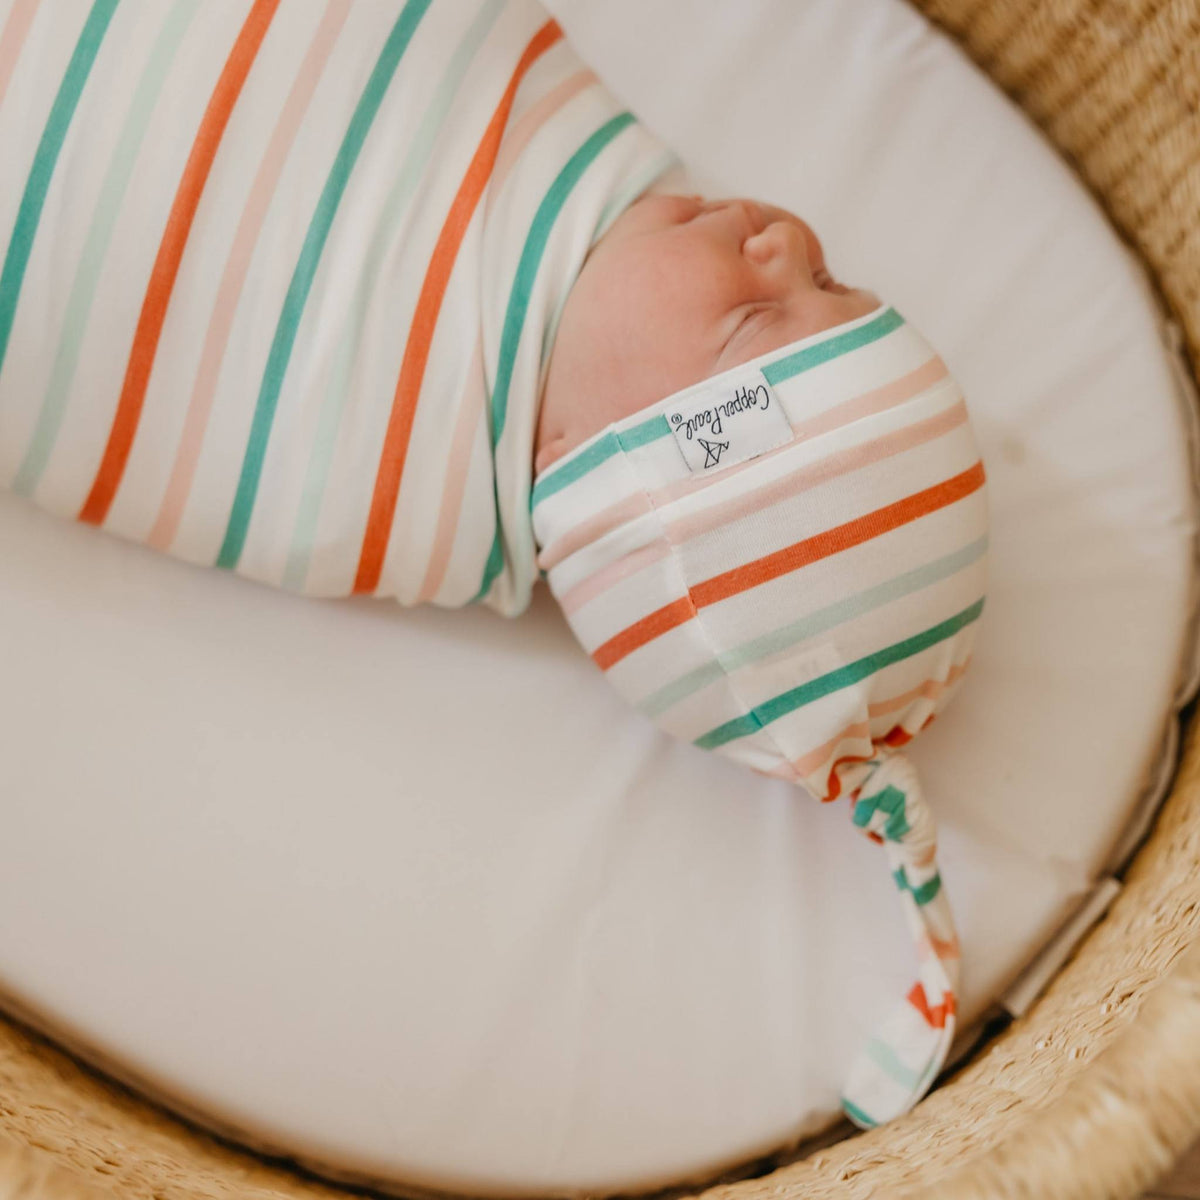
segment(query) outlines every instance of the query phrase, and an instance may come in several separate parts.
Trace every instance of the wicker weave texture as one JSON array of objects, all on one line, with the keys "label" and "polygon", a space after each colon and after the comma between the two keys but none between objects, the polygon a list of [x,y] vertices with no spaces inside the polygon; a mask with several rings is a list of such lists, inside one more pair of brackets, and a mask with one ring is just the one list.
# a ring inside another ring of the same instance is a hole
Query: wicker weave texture
[{"label": "wicker weave texture", "polygon": [[[1200,727],[1192,721],[1174,789],[1114,906],[1032,1010],[906,1117],[757,1178],[707,1189],[704,1200],[885,1197],[1036,1197],[1040,1200],[1132,1197],[1165,1170],[1200,1128]],[[1200,0],[913,0],[1025,109],[1091,188],[1118,229],[1149,267],[1163,300],[1185,331],[1194,372],[1200,364]],[[213,1139],[94,1074],[16,1024],[0,1021],[0,1200],[56,1200],[117,1195],[124,1200],[329,1199],[349,1195]]]},{"label": "wicker weave texture", "polygon": [[1200,360],[1200,4],[1195,0],[913,0],[917,6],[959,40],[974,59],[1037,122],[1103,203],[1117,228],[1147,262],[1169,307],[1185,326],[1193,364]]}]

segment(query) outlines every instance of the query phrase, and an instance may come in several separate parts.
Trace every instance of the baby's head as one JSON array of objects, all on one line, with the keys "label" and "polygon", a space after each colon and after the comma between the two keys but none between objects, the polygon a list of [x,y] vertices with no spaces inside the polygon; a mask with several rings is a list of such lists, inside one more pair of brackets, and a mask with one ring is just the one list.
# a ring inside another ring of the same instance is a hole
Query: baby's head
[{"label": "baby's head", "polygon": [[[754,709],[752,695],[846,666],[870,650],[885,655],[851,684],[838,712],[856,712],[858,722],[822,718],[832,739],[816,758],[811,726],[790,721],[718,743],[723,752],[763,772],[803,782],[817,797],[834,798],[883,739],[900,746],[933,718],[961,678],[982,601],[987,521],[983,468],[962,393],[933,347],[893,308],[868,291],[833,281],[816,234],[799,217],[761,202],[649,193],[624,212],[592,249],[564,306],[548,368],[539,421],[531,509],[539,564],[578,637],[624,695],[671,732],[693,741],[714,712]],[[913,649],[916,690],[874,712],[868,697],[899,694],[888,645],[924,631],[942,617],[942,635]],[[650,688],[650,680],[674,681],[705,663],[701,686]]]},{"label": "baby's head", "polygon": [[650,195],[628,210],[593,249],[564,308],[547,378],[530,504],[539,564],[577,639],[620,694],[665,731],[768,775],[792,781],[823,801],[849,794],[854,824],[887,845],[889,864],[917,944],[919,979],[852,1068],[842,1101],[852,1119],[867,1126],[899,1114],[919,1098],[941,1067],[953,1036],[959,954],[952,917],[936,865],[934,823],[904,746],[942,711],[966,671],[984,602],[988,517],[984,470],[962,393],[935,350],[893,307],[829,279],[820,244],[805,223],[780,210],[742,201],[706,204],[694,197]]},{"label": "baby's head", "polygon": [[880,304],[872,293],[838,284],[829,274],[820,240],[804,221],[781,208],[745,199],[706,201],[698,196],[651,193],[627,208],[590,252],[564,306],[550,359],[538,425],[534,467],[537,473],[600,429],[698,381],[790,343],[868,313]]}]

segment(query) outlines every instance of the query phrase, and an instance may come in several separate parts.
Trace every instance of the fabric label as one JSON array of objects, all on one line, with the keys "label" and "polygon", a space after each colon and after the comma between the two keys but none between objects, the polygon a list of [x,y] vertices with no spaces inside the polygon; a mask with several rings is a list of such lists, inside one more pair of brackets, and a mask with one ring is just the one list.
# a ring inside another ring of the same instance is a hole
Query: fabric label
[{"label": "fabric label", "polygon": [[667,422],[692,474],[710,473],[757,456],[792,439],[792,430],[779,402],[760,370],[753,369],[697,389],[681,404],[666,411]]}]

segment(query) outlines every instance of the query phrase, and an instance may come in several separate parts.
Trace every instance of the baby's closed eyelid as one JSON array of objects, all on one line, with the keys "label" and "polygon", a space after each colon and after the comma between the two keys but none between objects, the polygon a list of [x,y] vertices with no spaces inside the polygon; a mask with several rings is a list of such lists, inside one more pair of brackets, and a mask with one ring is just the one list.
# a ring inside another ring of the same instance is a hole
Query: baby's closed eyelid
[{"label": "baby's closed eyelid", "polygon": [[755,328],[759,328],[769,320],[763,314],[769,314],[773,306],[767,302],[753,302],[745,306],[745,311],[739,318],[722,346],[722,355],[728,352],[731,345],[742,336],[744,331],[750,327],[750,322],[761,317]]}]

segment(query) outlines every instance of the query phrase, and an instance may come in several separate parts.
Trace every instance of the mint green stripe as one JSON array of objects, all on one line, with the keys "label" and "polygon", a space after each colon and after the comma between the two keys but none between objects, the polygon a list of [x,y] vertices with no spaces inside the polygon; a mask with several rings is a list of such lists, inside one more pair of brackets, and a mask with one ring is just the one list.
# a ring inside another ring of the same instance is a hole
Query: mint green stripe
[{"label": "mint green stripe", "polygon": [[498,498],[496,504],[497,521],[491,546],[485,566],[480,587],[470,603],[480,602],[486,595],[495,579],[503,568],[503,551],[500,533],[501,529],[498,517]]},{"label": "mint green stripe", "polygon": [[[680,159],[673,151],[665,150],[643,170],[631,178],[624,187],[609,200],[601,212],[590,240],[590,245],[594,246],[619,216],[637,200],[663,174],[680,164]],[[549,358],[563,310],[570,292],[569,287],[563,293],[547,326],[541,353],[541,364],[544,369]]]},{"label": "mint green stripe", "polygon": [[978,601],[954,616],[916,635],[778,695],[755,707],[751,712],[728,721],[695,740],[694,744],[704,749],[716,748],[738,738],[746,736],[789,713],[824,696],[854,684],[894,663],[917,654],[931,646],[950,637],[979,617],[984,607],[985,598],[981,597]]},{"label": "mint green stripe", "polygon": [[534,486],[531,496],[531,509],[543,500],[592,470],[619,451],[621,445],[613,432],[609,429],[600,438],[558,469],[542,476]]},{"label": "mint green stripe", "polygon": [[670,434],[670,427],[665,416],[658,414],[619,434],[620,445],[627,452],[642,447]]},{"label": "mint green stripe", "polygon": [[841,1100],[842,1109],[861,1126],[868,1128],[873,1128],[877,1126],[877,1121],[847,1098],[843,1096]]},{"label": "mint green stripe", "polygon": [[917,1088],[921,1079],[920,1073],[911,1069],[900,1060],[890,1046],[876,1038],[869,1038],[865,1048],[866,1056],[884,1071],[892,1080],[911,1091]]},{"label": "mint green stripe", "polygon": [[796,375],[877,340],[889,333],[904,323],[903,318],[890,306],[877,318],[861,326],[800,350],[763,367],[762,372],[767,381],[773,386]]},{"label": "mint green stripe", "polygon": [[619,216],[663,175],[683,163],[674,151],[664,150],[641,171],[631,178],[625,187],[611,197],[599,215],[593,238],[593,243],[605,234]]},{"label": "mint green stripe", "polygon": [[21,495],[32,495],[53,450],[64,417],[100,275],[137,156],[171,63],[199,6],[199,0],[176,0],[153,46],[129,108],[98,197],[67,302],[52,370],[33,435],[12,486]]},{"label": "mint green stripe", "polygon": [[594,443],[557,469],[539,479],[531,494],[531,510],[542,501],[583,476],[621,450],[629,451],[643,446],[670,434],[670,427],[664,415],[657,414],[618,434],[609,430]]},{"label": "mint green stripe", "polygon": [[939,893],[941,886],[941,876],[935,873],[924,883],[914,887],[908,878],[903,865],[893,872],[893,879],[899,890],[910,892],[918,906],[922,906],[930,902]]},{"label": "mint green stripe", "polygon": [[233,506],[216,566],[228,569],[236,568],[243,550],[255,502],[277,404],[307,301],[331,227],[355,165],[396,70],[431,0],[407,0],[384,44],[352,116],[309,225],[276,328],[260,388]]},{"label": "mint green stripe", "polygon": [[505,427],[508,399],[518,346],[523,329],[533,287],[544,251],[554,224],[571,192],[588,167],[617,135],[635,121],[631,113],[623,112],[613,117],[591,135],[566,163],[544,196],[535,215],[516,270],[501,336],[495,385],[491,399],[493,447],[499,443]]},{"label": "mint green stripe", "polygon": [[316,535],[316,529],[345,401],[348,392],[357,343],[356,337],[343,336],[335,351],[328,385],[323,399],[302,491],[287,562],[281,586],[297,591],[304,591]]},{"label": "mint green stripe", "polygon": [[406,213],[452,104],[458,95],[468,67],[493,26],[507,0],[486,0],[460,41],[429,104],[375,226],[365,260],[345,321],[325,394],[307,470],[282,586],[300,591],[304,588],[315,542],[316,530],[345,404],[351,389],[351,372],[364,329],[367,306],[376,281],[386,261],[385,248],[396,238],[395,230]]},{"label": "mint green stripe", "polygon": [[[543,198],[535,215],[518,263],[502,329],[495,383],[491,400],[490,436],[493,453],[504,431],[509,393],[516,356],[532,290],[546,245],[554,224],[571,192],[586,170],[617,135],[634,122],[633,114],[623,111],[605,122],[578,148],[562,169]],[[486,595],[503,565],[498,494],[496,506],[497,521],[492,544],[479,589],[471,602],[478,602]]]},{"label": "mint green stripe", "polygon": [[637,707],[648,715],[657,716],[687,696],[741,667],[784,650],[798,642],[820,634],[951,576],[982,557],[988,548],[988,536],[984,535],[961,549],[864,591],[838,601],[809,615],[741,644],[722,654],[718,662],[710,662],[683,675],[647,696]]},{"label": "mint green stripe", "polygon": [[[871,322],[768,364],[762,368],[763,375],[774,385],[822,363],[877,340],[905,322],[893,308],[888,308]],[[531,498],[531,509],[542,501],[585,475],[621,448],[630,449],[643,445],[670,432],[664,416],[658,415],[622,434],[621,442],[602,440],[541,478],[533,490]],[[651,429],[654,434],[631,444],[629,437]]]},{"label": "mint green stripe", "polygon": [[909,830],[906,812],[906,793],[891,784],[872,796],[860,798],[855,804],[852,815],[852,824],[863,829],[870,824],[872,818],[877,811],[883,811],[888,817],[884,829],[884,839],[891,841],[899,841]]},{"label": "mint green stripe", "polygon": [[931,1057],[918,1079],[915,1090],[918,1096],[923,1096],[932,1083],[944,1061],[942,1056],[936,1054]]},{"label": "mint green stripe", "polygon": [[49,187],[63,144],[83,90],[119,0],[95,0],[81,31],[47,119],[27,180],[0,275],[0,372],[4,364],[19,297]]}]

